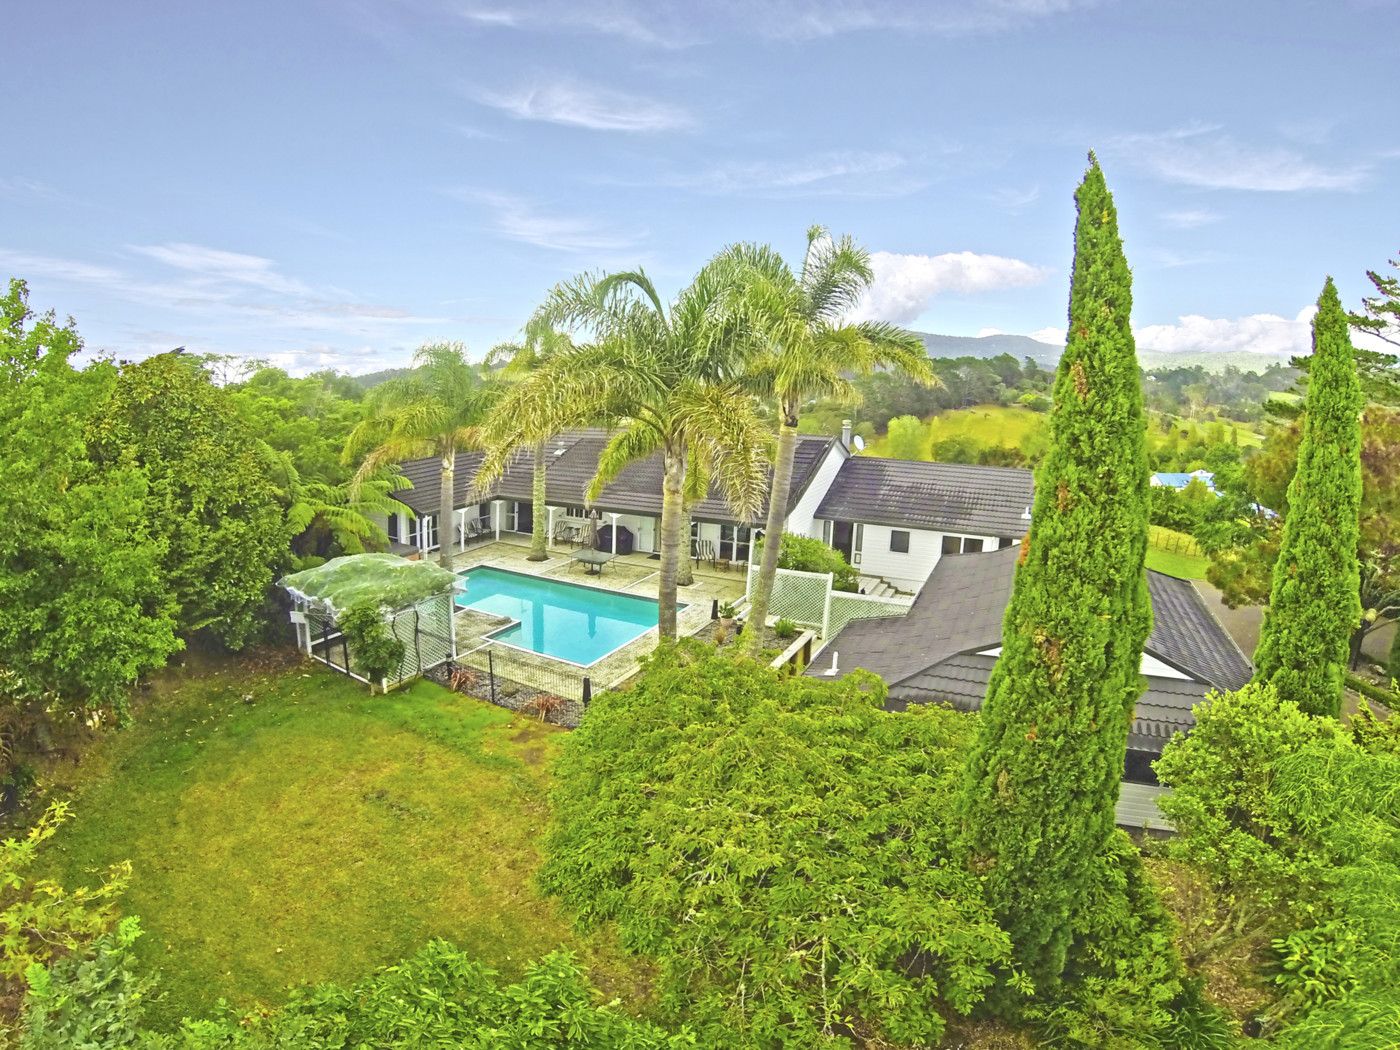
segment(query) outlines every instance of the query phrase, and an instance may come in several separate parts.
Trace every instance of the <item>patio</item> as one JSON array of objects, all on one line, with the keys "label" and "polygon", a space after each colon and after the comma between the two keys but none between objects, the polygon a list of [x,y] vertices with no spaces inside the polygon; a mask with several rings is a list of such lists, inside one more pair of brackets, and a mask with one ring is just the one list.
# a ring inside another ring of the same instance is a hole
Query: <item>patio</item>
[{"label": "patio", "polygon": [[[599,576],[589,572],[589,566],[574,559],[574,547],[550,547],[547,561],[529,562],[528,536],[518,540],[503,538],[472,547],[452,558],[455,570],[486,566],[557,579],[583,586],[656,598],[659,560],[646,553],[618,555],[603,567]],[[496,671],[529,686],[550,689],[565,675],[577,679],[589,675],[594,693],[619,685],[638,671],[640,658],[655,648],[657,636],[654,628],[584,670],[558,660],[505,647],[493,647],[498,663],[503,655],[508,669]],[[694,584],[679,588],[679,600],[686,606],[678,612],[678,632],[683,637],[694,635],[710,625],[713,602],[736,602],[745,591],[744,569],[717,570],[704,563],[693,571]],[[459,610],[456,617],[457,644],[460,662],[472,663],[466,655],[486,644],[486,635],[500,627],[500,622],[470,610]]]}]

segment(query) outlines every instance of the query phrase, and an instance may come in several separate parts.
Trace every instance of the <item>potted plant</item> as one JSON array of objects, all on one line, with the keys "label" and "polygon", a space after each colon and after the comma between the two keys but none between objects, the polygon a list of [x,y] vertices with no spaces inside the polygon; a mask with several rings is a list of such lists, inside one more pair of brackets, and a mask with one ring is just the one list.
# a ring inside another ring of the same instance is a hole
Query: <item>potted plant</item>
[{"label": "potted plant", "polygon": [[718,610],[719,623],[726,632],[732,629],[734,625],[736,616],[736,609],[732,602],[724,602],[719,605]]}]

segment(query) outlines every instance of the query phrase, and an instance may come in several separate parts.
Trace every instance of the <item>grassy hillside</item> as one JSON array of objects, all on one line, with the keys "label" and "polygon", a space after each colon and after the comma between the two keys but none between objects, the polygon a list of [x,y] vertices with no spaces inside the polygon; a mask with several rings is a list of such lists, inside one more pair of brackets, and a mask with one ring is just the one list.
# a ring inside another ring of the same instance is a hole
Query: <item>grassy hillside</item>
[{"label": "grassy hillside", "polygon": [[[1049,414],[1036,412],[1021,406],[979,405],[940,413],[925,420],[921,459],[933,460],[932,447],[941,441],[959,439],[983,448],[997,446],[1022,450],[1030,458],[1043,449],[1048,435]],[[1246,424],[1230,421],[1206,422],[1170,416],[1172,431],[1163,431],[1160,414],[1152,413],[1148,433],[1149,451],[1155,451],[1170,443],[1174,432],[1177,443],[1186,444],[1209,439],[1212,433],[1228,443],[1232,430],[1240,447],[1257,447],[1263,444],[1264,436]],[[887,437],[880,435],[868,442],[867,454],[877,456],[891,455]]]},{"label": "grassy hillside", "polygon": [[574,948],[606,990],[638,1002],[637,964],[624,960],[603,935],[575,935],[554,900],[543,897],[534,882],[552,760],[563,732],[423,681],[382,698],[321,667],[294,663],[266,673],[237,667],[190,679],[149,705],[129,731],[109,737],[52,789],[55,796],[72,798],[75,819],[57,833],[43,873],[72,886],[117,860],[130,859],[134,877],[122,904],[148,931],[138,944],[143,961],[161,971],[167,995],[152,1011],[164,1022],[210,1013],[221,996],[242,1008],[284,1000],[290,987],[329,980],[352,981],[443,936],[478,960],[510,975],[560,945]]}]

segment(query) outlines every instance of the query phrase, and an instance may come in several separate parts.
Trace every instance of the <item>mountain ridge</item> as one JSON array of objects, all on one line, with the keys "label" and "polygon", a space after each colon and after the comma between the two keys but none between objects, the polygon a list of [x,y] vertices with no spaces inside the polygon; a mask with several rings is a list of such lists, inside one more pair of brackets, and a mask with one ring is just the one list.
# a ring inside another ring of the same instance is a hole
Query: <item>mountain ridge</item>
[{"label": "mountain ridge", "polygon": [[[1044,367],[1055,367],[1063,348],[1027,336],[1004,333],[982,336],[956,336],[914,331],[923,341],[930,357],[939,358],[971,357],[983,360],[1008,353],[1019,360],[1028,357]],[[1165,352],[1138,350],[1139,365],[1146,370],[1174,368],[1202,367],[1211,372],[1219,372],[1230,366],[1247,372],[1261,373],[1273,364],[1287,365],[1291,355],[1285,353],[1240,351],[1193,351]]]}]

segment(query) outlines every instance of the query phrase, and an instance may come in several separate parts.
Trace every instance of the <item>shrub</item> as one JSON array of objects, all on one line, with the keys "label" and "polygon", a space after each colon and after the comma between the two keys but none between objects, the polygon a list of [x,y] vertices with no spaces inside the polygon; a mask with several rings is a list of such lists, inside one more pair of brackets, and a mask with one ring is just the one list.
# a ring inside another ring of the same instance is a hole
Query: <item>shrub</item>
[{"label": "shrub", "polygon": [[778,568],[817,573],[830,573],[834,576],[833,587],[837,590],[855,592],[859,590],[859,575],[841,553],[819,539],[788,533],[782,535]]},{"label": "shrub", "polygon": [[936,1043],[947,1011],[968,1012],[978,1001],[1009,954],[1009,941],[991,918],[974,878],[949,861],[949,839],[939,801],[953,797],[973,718],[932,706],[895,714],[883,711],[884,688],[873,676],[858,675],[835,683],[788,677],[751,663],[727,661],[701,646],[688,643],[658,651],[633,689],[602,695],[559,759],[542,882],[587,923],[615,919],[624,946],[657,958],[663,1008],[696,1021],[707,1045],[841,1046],[856,1028],[868,1042]]},{"label": "shrub", "polygon": [[114,930],[96,939],[88,950],[63,956],[49,968],[34,962],[26,973],[29,989],[25,1002],[20,1050],[72,1050],[76,1048],[99,1048],[105,1050],[142,1045],[141,1014],[155,984],[153,977],[138,974],[131,948],[142,933],[137,917],[124,918]]},{"label": "shrub", "polygon": [[50,880],[33,878],[25,872],[36,860],[39,849],[69,817],[68,803],[53,803],[25,837],[5,839],[0,845],[0,980],[20,978],[31,965],[47,963],[56,953],[78,950],[104,933],[115,922],[116,901],[130,880],[130,864],[125,862],[109,869],[96,887],[68,889]]},{"label": "shrub", "polygon": [[372,685],[397,673],[405,656],[405,644],[394,635],[385,621],[380,606],[372,603],[356,604],[337,616],[337,625],[345,636],[355,667]]},{"label": "shrub", "polygon": [[799,632],[798,625],[790,619],[786,618],[781,618],[775,622],[773,629],[774,633],[779,639],[786,640],[790,640],[796,637]]},{"label": "shrub", "polygon": [[97,942],[95,956],[69,959],[49,972],[36,972],[26,1012],[22,1050],[140,1046],[148,1050],[329,1050],[388,1046],[451,1047],[467,1050],[550,1050],[571,1047],[587,1050],[673,1050],[698,1045],[688,1029],[670,1035],[654,1025],[631,1018],[611,1004],[603,1005],[569,952],[555,952],[526,969],[521,981],[504,985],[498,976],[445,942],[434,940],[413,956],[346,989],[331,984],[296,992],[284,1008],[249,1015],[185,1021],[179,1034],[168,1036],[137,1028],[139,1006],[152,984],[134,973],[130,938],[116,937]]},{"label": "shrub", "polygon": [[[1169,744],[1156,766],[1160,779],[1175,790],[1159,804],[1179,829],[1169,848],[1175,855],[1199,866],[1218,887],[1222,908],[1216,940],[1267,936],[1275,953],[1274,976],[1279,998],[1263,1015],[1269,1025],[1288,1024],[1279,1037],[1282,1045],[1353,1047],[1396,1045],[1400,1037],[1400,859],[1400,752],[1394,734],[1362,714],[1350,730],[1331,720],[1310,717],[1294,702],[1280,699],[1273,686],[1255,684],[1197,706],[1195,730]],[[1295,1025],[1317,1039],[1310,1044],[1289,1034]],[[1353,1000],[1371,1005],[1357,1013],[1346,1008]]]},{"label": "shrub", "polygon": [[1052,404],[1051,399],[1042,393],[1034,392],[1028,392],[1021,395],[1017,400],[1019,404],[1033,411],[1042,413],[1048,412]]}]

